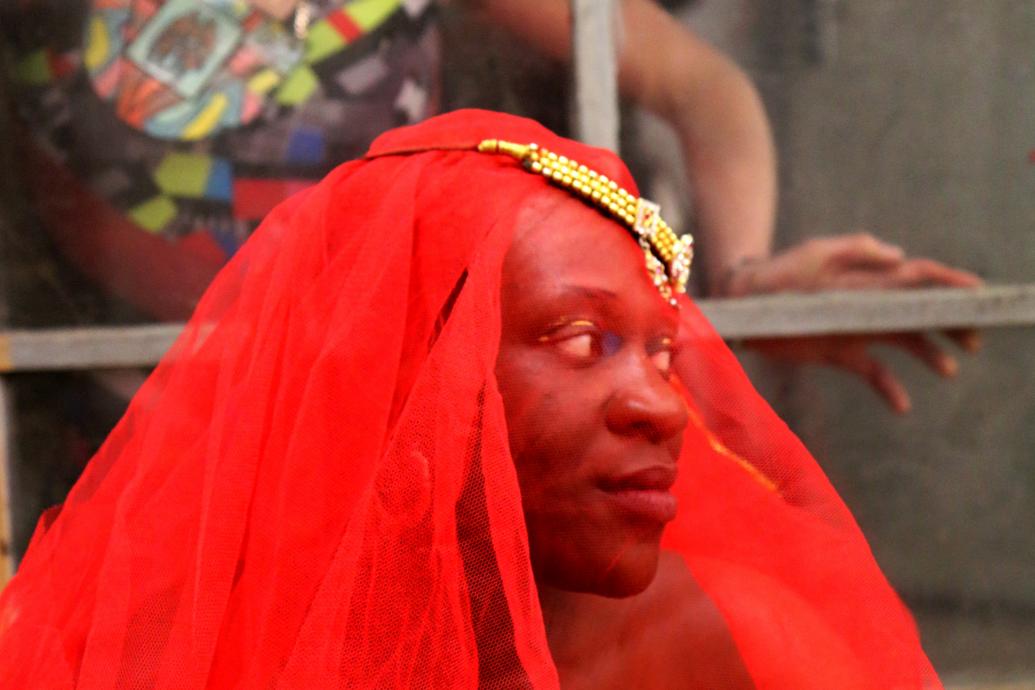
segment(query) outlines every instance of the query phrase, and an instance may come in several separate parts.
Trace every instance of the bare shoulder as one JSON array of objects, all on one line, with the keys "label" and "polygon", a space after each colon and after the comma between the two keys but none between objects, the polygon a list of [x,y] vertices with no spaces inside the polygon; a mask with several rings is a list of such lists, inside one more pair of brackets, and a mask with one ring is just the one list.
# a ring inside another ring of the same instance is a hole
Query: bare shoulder
[{"label": "bare shoulder", "polygon": [[641,641],[640,659],[647,662],[643,668],[653,687],[708,688],[722,687],[737,690],[754,688],[723,618],[716,607],[701,589],[679,555],[663,551],[655,581],[637,600],[627,619],[627,625],[639,633],[628,635]]},{"label": "bare shoulder", "polygon": [[657,574],[651,585],[641,594],[625,599],[613,599],[587,594],[565,594],[564,616],[555,620],[550,628],[550,645],[563,687],[569,690],[635,688],[642,690],[715,690],[750,690],[754,688],[721,614],[697,584],[680,556],[663,552]]}]

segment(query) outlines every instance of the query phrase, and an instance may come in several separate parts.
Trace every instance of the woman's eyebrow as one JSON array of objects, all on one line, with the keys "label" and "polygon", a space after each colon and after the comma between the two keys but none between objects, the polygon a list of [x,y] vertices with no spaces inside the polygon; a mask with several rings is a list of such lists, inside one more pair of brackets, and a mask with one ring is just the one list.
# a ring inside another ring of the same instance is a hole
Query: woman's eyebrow
[{"label": "woman's eyebrow", "polygon": [[[568,298],[581,299],[594,302],[607,316],[615,316],[624,312],[621,303],[621,295],[617,292],[608,288],[574,283],[568,283],[560,285],[551,301],[555,301]],[[666,325],[664,330],[672,330],[673,338],[678,326],[678,321],[671,309],[666,306],[665,310],[658,312],[664,316],[659,317]]]},{"label": "woman's eyebrow", "polygon": [[608,289],[604,288],[573,284],[566,284],[561,286],[561,296],[573,295],[588,298],[608,301],[608,302],[618,299],[618,293]]}]

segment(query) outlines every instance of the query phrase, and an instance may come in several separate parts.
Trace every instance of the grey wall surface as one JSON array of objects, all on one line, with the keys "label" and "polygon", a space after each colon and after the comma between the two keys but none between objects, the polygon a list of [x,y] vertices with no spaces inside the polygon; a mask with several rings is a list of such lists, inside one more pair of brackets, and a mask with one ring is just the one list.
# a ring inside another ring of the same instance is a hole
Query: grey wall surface
[{"label": "grey wall surface", "polygon": [[[806,237],[867,229],[917,255],[927,255],[974,270],[991,283],[1035,282],[1035,3],[1024,0],[808,0],[712,2],[699,2],[683,15],[697,30],[735,55],[758,80],[774,122],[781,158],[781,203],[777,242],[784,247]],[[915,610],[931,656],[942,672],[1035,677],[1035,329],[988,332],[983,353],[965,359],[957,381],[942,381],[899,353],[888,354],[914,396],[914,412],[901,418],[886,410],[861,383],[833,371],[803,370],[790,375],[754,361],[751,368],[762,374],[761,388],[818,457],[854,511],[887,574]]]}]

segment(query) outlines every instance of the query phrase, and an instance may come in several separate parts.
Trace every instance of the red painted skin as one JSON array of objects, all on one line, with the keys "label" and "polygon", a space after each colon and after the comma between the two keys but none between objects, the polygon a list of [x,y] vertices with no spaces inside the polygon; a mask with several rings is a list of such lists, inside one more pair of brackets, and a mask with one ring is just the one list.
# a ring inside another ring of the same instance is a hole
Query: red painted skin
[{"label": "red painted skin", "polygon": [[496,372],[507,416],[511,448],[520,481],[532,559],[552,653],[564,688],[752,687],[722,620],[710,601],[703,595],[679,557],[661,552],[660,540],[665,524],[675,516],[675,498],[667,491],[674,479],[688,413],[668,371],[678,317],[647,278],[641,250],[619,227],[590,208],[546,197],[538,199],[527,211],[504,265],[502,292],[502,336]]}]

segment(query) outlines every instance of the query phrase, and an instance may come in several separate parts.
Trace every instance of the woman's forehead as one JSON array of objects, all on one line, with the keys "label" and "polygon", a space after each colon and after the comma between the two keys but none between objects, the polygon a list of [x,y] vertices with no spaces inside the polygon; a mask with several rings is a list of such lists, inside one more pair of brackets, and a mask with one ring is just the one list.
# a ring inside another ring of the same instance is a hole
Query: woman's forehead
[{"label": "woman's forehead", "polygon": [[515,283],[520,285],[522,295],[530,300],[546,301],[564,296],[579,296],[586,300],[607,301],[637,312],[657,315],[667,321],[674,318],[674,311],[662,298],[648,276],[643,251],[625,228],[579,201],[552,194],[538,196],[525,208],[518,220],[515,236],[504,266],[504,284]]}]

